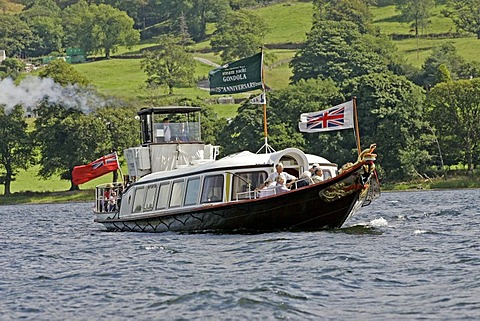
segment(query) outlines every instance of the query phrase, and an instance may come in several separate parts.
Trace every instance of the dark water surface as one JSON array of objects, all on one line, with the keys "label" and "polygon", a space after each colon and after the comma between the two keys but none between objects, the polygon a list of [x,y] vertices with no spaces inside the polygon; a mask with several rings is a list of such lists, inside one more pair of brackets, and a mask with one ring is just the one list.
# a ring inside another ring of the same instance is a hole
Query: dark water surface
[{"label": "dark water surface", "polygon": [[103,226],[93,222],[92,203],[0,206],[0,319],[63,320],[352,320],[480,320],[480,190],[458,190],[393,193],[384,193],[377,202],[363,209],[340,230],[330,231],[287,233],[272,233],[252,235],[110,233],[104,231]]}]

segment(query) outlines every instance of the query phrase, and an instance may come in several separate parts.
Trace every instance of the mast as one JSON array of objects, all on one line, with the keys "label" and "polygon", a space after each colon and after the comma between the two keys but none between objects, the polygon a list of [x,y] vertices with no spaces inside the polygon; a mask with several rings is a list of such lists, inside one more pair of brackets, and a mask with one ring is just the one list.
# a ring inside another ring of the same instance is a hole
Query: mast
[{"label": "mast", "polygon": [[263,54],[264,56],[263,45],[261,48],[261,72],[262,88],[262,92],[264,99],[262,106],[263,104],[263,117],[264,139],[264,145],[257,151],[257,155],[264,147],[265,149],[265,154],[271,153],[276,151],[268,144],[268,131],[267,118],[266,107],[267,109],[266,102],[266,94],[265,75],[264,71]]}]

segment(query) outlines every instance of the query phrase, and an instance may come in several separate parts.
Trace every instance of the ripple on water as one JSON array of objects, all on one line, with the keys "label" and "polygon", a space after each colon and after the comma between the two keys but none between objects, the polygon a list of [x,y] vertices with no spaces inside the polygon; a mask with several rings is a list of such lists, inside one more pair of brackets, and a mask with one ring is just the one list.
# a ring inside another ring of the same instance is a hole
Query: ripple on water
[{"label": "ripple on water", "polygon": [[249,234],[175,234],[110,233],[93,221],[90,203],[0,206],[3,222],[0,226],[0,298],[0,314],[4,320],[28,319],[35,320],[145,319],[186,320],[196,319],[217,320],[268,320],[279,319],[302,320],[418,320],[422,319],[463,320],[480,319],[480,278],[478,272],[480,264],[480,211],[479,190],[461,191],[434,191],[383,193],[378,201],[364,208],[340,229],[310,232]]}]

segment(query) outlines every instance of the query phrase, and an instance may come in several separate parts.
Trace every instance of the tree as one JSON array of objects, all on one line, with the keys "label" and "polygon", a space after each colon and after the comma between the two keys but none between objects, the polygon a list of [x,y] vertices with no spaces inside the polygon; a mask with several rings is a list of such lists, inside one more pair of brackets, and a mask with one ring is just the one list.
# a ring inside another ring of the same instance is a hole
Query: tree
[{"label": "tree", "polygon": [[141,67],[147,75],[147,82],[149,86],[167,86],[169,94],[173,94],[173,86],[187,86],[192,84],[194,79],[195,62],[192,55],[184,50],[186,49],[177,43],[177,39],[167,36],[162,36],[157,39],[161,47],[156,51],[146,51],[144,54],[144,58],[141,62]]},{"label": "tree", "polygon": [[[430,122],[433,124],[438,134],[440,143],[449,154],[463,155],[463,161],[467,164],[468,172],[472,173],[474,164],[473,160],[479,157],[477,154],[480,143],[480,78],[470,80],[461,80],[450,82],[437,84],[428,94],[428,100],[430,108],[429,115]],[[456,143],[453,145],[448,143],[451,141]]]},{"label": "tree", "polygon": [[415,31],[415,37],[419,37],[419,28],[424,29],[427,25],[432,14],[431,12],[435,5],[435,0],[397,0],[396,5],[396,9],[401,13],[400,18],[401,16],[402,21],[408,22],[412,22],[412,26]]},{"label": "tree", "polygon": [[64,86],[69,85],[78,84],[82,86],[86,86],[90,81],[86,78],[70,65],[63,60],[59,59],[51,62],[39,72],[39,76],[43,78],[52,78],[56,82]]},{"label": "tree", "polygon": [[301,79],[320,78],[325,79],[330,78],[339,83],[355,77],[371,73],[379,73],[398,69],[401,61],[394,44],[383,37],[377,37],[367,34],[361,34],[355,24],[351,22],[322,21],[315,24],[307,36],[307,40],[303,49],[299,50],[290,63],[293,69],[292,81],[295,82]]},{"label": "tree", "polygon": [[9,14],[0,14],[0,47],[6,51],[10,57],[14,57],[20,55],[29,45],[32,40],[32,33],[28,25],[19,18],[18,16]]},{"label": "tree", "polygon": [[[108,133],[108,137],[104,137],[104,140],[111,143],[103,145],[106,149],[103,151],[98,151],[102,154],[105,155],[114,151],[121,155],[125,149],[138,145],[140,142],[138,132],[138,122],[135,118],[137,110],[129,106],[124,106],[118,107],[108,106],[108,107],[97,109],[94,116],[102,121],[107,129]],[[115,183],[118,179],[118,174],[116,170],[113,174],[113,180]],[[124,159],[120,159],[120,165],[124,164]]]},{"label": "tree", "polygon": [[480,15],[478,14],[480,11],[480,5],[479,1],[475,0],[451,0],[451,7],[453,11],[451,14],[452,19],[458,28],[465,30],[465,31],[475,33],[478,39],[480,39]]},{"label": "tree", "polygon": [[424,72],[420,75],[419,84],[429,87],[434,85],[442,81],[442,75],[439,67],[442,65],[449,71],[453,80],[457,80],[462,72],[465,61],[457,52],[457,50],[453,43],[447,42],[439,46],[433,48],[432,54],[426,59],[422,68]]},{"label": "tree", "polygon": [[259,51],[259,49],[263,44],[264,38],[268,30],[265,22],[253,13],[245,10],[238,11],[229,13],[225,18],[217,23],[217,29],[210,42],[213,50],[221,56],[223,61],[229,61],[253,55]]},{"label": "tree", "polygon": [[110,54],[117,52],[119,44],[130,47],[137,43],[141,39],[138,30],[133,29],[134,21],[124,12],[107,5],[93,6],[95,21],[91,36],[94,38],[95,48],[95,52],[104,52],[106,58],[110,58]]},{"label": "tree", "polygon": [[107,149],[102,152],[106,153],[116,151],[120,153],[124,150],[140,143],[139,136],[138,120],[135,118],[137,111],[134,107],[128,106],[122,106],[118,107],[110,106],[97,109],[94,115],[96,117],[103,121],[108,131],[108,139],[111,143]]},{"label": "tree", "polygon": [[12,79],[16,79],[20,74],[20,72],[24,70],[26,66],[26,63],[19,59],[15,58],[6,58],[2,63],[2,65],[6,67],[6,72],[4,76],[7,77],[11,77]]},{"label": "tree", "polygon": [[254,152],[258,150],[262,144],[263,140],[263,121],[261,107],[258,105],[245,104],[239,107],[237,114],[233,120],[225,127],[224,131],[220,133],[219,141],[222,148],[221,153],[223,155],[227,155],[244,150],[248,150]]},{"label": "tree", "polygon": [[128,16],[135,20],[135,23],[137,27],[145,28],[146,8],[150,1],[152,5],[157,1],[139,0],[93,0],[89,2],[91,3],[100,4],[104,4],[109,5],[115,8],[127,12]]},{"label": "tree", "polygon": [[138,30],[133,29],[134,21],[124,12],[110,6],[102,4],[98,5],[93,4],[89,5],[83,0],[65,9],[66,17],[64,20],[65,29],[69,35],[68,43],[73,46],[83,48],[86,52],[93,53],[104,53],[106,58],[110,58],[111,54],[116,52],[119,45],[132,46],[138,42],[140,37]]},{"label": "tree", "polygon": [[42,0],[40,1],[36,1],[24,9],[20,15],[21,19],[28,24],[32,32],[32,41],[26,50],[27,54],[35,56],[45,55],[53,51],[61,51],[63,44],[64,32],[62,27],[61,10],[53,0]]},{"label": "tree", "polygon": [[91,35],[95,24],[95,17],[93,12],[87,2],[82,0],[63,9],[63,27],[65,31],[65,46],[82,48],[87,53],[91,53],[95,51],[96,45]]},{"label": "tree", "polygon": [[[93,115],[85,115],[77,109],[69,108],[59,105],[52,105],[48,101],[44,101],[37,109],[38,118],[35,123],[35,139],[39,147],[40,155],[39,163],[40,165],[39,176],[46,179],[55,174],[59,174],[61,179],[67,180],[71,180],[73,167],[79,165],[86,164],[103,155],[106,150],[110,150],[111,142],[107,128],[103,120]],[[70,190],[77,190],[79,187],[71,182]]]},{"label": "tree", "polygon": [[170,32],[177,33],[179,23],[178,23],[182,16],[184,16],[188,28],[188,32],[194,41],[200,41],[205,39],[207,23],[208,22],[212,23],[222,21],[229,9],[228,1],[222,0],[188,0],[170,1],[166,0],[160,2],[158,10],[167,14],[166,19],[170,25]]},{"label": "tree", "polygon": [[[356,96],[361,138],[364,147],[374,143],[378,143],[378,163],[385,172],[385,180],[397,180],[415,176],[419,173],[424,173],[431,161],[430,151],[434,143],[432,134],[428,129],[428,124],[425,118],[424,101],[425,97],[422,89],[404,77],[387,74],[371,74],[352,79],[344,90],[347,97]],[[335,151],[327,151],[333,154]]]},{"label": "tree", "polygon": [[11,183],[14,181],[19,169],[26,169],[35,162],[34,157],[34,145],[30,136],[27,131],[27,124],[25,120],[23,108],[17,105],[10,113],[7,113],[4,106],[0,106],[0,168],[4,169],[5,173],[0,176],[0,183],[4,185],[4,194],[7,195],[11,194]]},{"label": "tree", "polygon": [[46,55],[52,52],[60,52],[63,47],[63,43],[64,33],[60,18],[46,17],[35,17],[27,20],[32,32],[32,41],[26,50],[26,53],[32,56],[37,56]]},{"label": "tree", "polygon": [[321,21],[348,21],[353,22],[361,33],[367,33],[373,31],[372,22],[372,15],[368,6],[368,1],[358,0],[336,0],[332,1],[324,0],[313,0],[314,8],[314,23]]}]

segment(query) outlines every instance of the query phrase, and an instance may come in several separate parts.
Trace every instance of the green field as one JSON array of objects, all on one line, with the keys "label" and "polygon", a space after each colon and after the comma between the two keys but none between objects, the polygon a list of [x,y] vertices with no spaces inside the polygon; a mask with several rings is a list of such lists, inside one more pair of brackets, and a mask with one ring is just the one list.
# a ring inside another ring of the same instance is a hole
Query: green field
[{"label": "green field", "polygon": [[[384,6],[382,7],[372,6],[371,11],[374,18],[374,25],[380,28],[382,33],[389,35],[394,34],[414,35],[410,24],[405,22],[400,21],[399,14],[393,5],[391,6]],[[443,16],[441,11],[445,9],[445,5],[437,5],[432,12],[431,22],[425,30],[418,30],[421,35],[440,33],[455,32],[455,26],[452,20]]]},{"label": "green field", "polygon": [[286,43],[300,43],[306,41],[306,33],[311,30],[312,22],[312,15],[313,5],[309,2],[300,2],[293,1],[285,3],[281,3],[257,9],[254,12],[268,24],[268,31],[265,40],[265,44]]},{"label": "green field", "polygon": [[436,34],[452,33],[456,32],[456,27],[451,19],[443,16],[441,11],[445,9],[445,5],[438,5],[433,11],[433,15],[427,28],[419,31],[421,36],[428,36],[428,38],[423,38],[415,39],[410,24],[400,21],[398,13],[394,6],[376,7],[371,7],[371,11],[374,17],[374,25],[380,28],[381,32],[388,35],[396,34],[403,35],[410,35],[412,38],[401,40],[396,40],[395,42],[399,50],[404,53],[407,62],[417,67],[421,67],[426,58],[431,55],[433,47],[437,47],[446,42],[453,42],[460,56],[469,61],[479,61],[480,41],[475,37],[466,35],[462,38],[451,38],[449,39],[436,37]]},{"label": "green field", "polygon": [[400,51],[404,52],[408,62],[417,67],[421,67],[426,58],[431,55],[433,48],[447,42],[453,42],[459,54],[467,61],[479,61],[480,44],[480,40],[476,39],[476,37],[466,37],[464,38],[440,39],[408,39],[395,42]]}]

